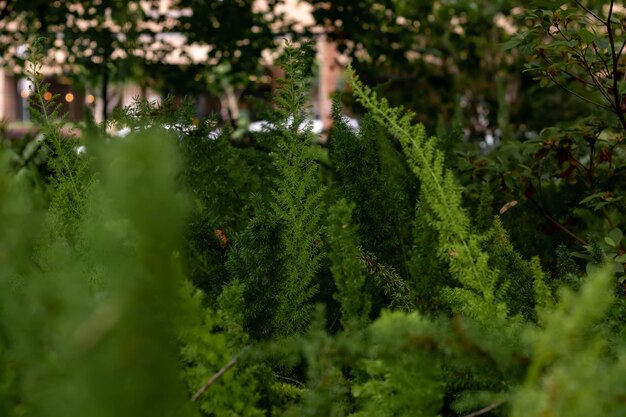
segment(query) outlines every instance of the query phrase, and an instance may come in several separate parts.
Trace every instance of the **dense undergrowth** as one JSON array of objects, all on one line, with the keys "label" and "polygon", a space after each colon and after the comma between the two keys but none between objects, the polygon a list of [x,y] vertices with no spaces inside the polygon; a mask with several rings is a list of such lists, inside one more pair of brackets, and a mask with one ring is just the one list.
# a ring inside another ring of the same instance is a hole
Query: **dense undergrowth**
[{"label": "dense undergrowth", "polygon": [[[482,188],[473,183],[467,167],[458,170],[455,154],[445,151],[407,111],[393,107],[349,73],[354,95],[367,112],[357,133],[343,121],[338,106],[328,147],[319,145],[307,125],[307,97],[311,50],[288,48],[282,63],[286,73],[276,93],[273,128],[253,138],[234,139],[213,120],[195,122],[189,106],[168,100],[159,105],[140,102],[120,113],[109,123],[132,130],[126,138],[108,136],[102,126],[86,125],[79,136],[68,134],[54,104],[34,101],[32,107],[43,135],[25,146],[3,146],[0,168],[0,416],[361,416],[623,416],[626,412],[624,324],[624,299],[619,289],[622,240],[619,222],[597,228],[593,207],[562,208],[591,221],[575,234],[585,233],[585,248],[578,249],[571,235],[558,230],[538,242],[529,240],[519,253],[516,245],[537,230],[537,214],[528,205],[498,201],[501,190],[487,177]],[[32,73],[35,99],[46,91],[36,58]],[[608,215],[616,218],[621,206],[614,203]],[[574,186],[553,180],[552,188]],[[571,257],[576,249],[589,259]]]}]

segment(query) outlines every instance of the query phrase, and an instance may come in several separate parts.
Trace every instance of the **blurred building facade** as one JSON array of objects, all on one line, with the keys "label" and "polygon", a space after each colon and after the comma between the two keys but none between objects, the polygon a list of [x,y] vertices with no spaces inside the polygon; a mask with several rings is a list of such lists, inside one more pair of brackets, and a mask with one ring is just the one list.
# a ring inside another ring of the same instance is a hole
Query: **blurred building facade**
[{"label": "blurred building facade", "polygon": [[[62,76],[61,64],[66,57],[62,56],[55,56],[52,63],[44,67],[42,71],[50,85],[51,96],[58,95],[58,101],[71,120],[81,120],[84,116],[85,108],[90,106],[97,120],[102,113],[103,100],[96,92],[82,91],[73,87],[69,78]],[[330,126],[332,107],[331,93],[335,90],[339,72],[336,48],[333,43],[326,40],[320,27],[317,37],[319,76],[316,94],[313,104],[314,110],[326,128]],[[6,122],[28,122],[30,117],[28,111],[29,83],[23,76],[15,75],[4,68],[0,68],[0,119]],[[185,65],[190,60],[194,63],[207,63],[207,48],[186,45],[184,36],[176,33],[162,33],[160,38],[177,47],[165,57],[167,63],[173,65]],[[107,114],[111,112],[115,107],[129,105],[135,97],[142,96],[150,100],[160,100],[159,93],[150,90],[146,91],[131,83],[117,83],[111,88],[107,98]],[[295,0],[286,0],[276,12],[284,14],[286,20],[296,28],[313,27],[315,23],[312,14],[312,6],[305,1]],[[262,61],[274,78],[280,74],[274,67],[274,55],[268,50],[262,57]],[[256,0],[254,7],[255,11],[262,12],[270,11],[266,0]],[[168,13],[172,0],[160,0],[159,13]],[[55,59],[58,64],[54,64]]]}]

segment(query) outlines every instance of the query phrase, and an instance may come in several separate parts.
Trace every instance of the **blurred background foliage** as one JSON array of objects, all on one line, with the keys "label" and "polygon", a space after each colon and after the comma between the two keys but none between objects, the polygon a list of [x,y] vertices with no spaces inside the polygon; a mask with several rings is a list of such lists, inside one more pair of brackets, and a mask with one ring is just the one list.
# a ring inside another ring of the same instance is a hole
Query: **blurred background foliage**
[{"label": "blurred background foliage", "polygon": [[[500,45],[535,24],[525,13],[529,5],[509,0],[446,0],[430,1],[410,0],[308,1],[275,0],[207,1],[179,0],[171,2],[156,1],[21,1],[7,0],[0,3],[0,32],[3,63],[10,68],[18,70],[25,57],[24,48],[37,37],[47,37],[50,54],[55,55],[63,73],[71,77],[80,86],[95,86],[104,94],[113,82],[132,81],[143,89],[153,88],[162,95],[196,95],[207,92],[214,97],[234,95],[238,100],[246,92],[262,93],[271,71],[264,57],[280,54],[282,39],[325,38],[335,42],[340,53],[348,58],[366,81],[375,85],[396,103],[405,104],[416,112],[416,118],[434,133],[462,125],[465,136],[476,142],[487,139],[489,143],[505,138],[523,138],[559,121],[585,114],[590,110],[553,89],[541,89],[524,70],[526,55],[517,49],[503,50]],[[180,48],[180,42],[208,51],[205,60],[194,59],[186,48]],[[303,15],[296,19],[287,12],[294,8]],[[342,90],[346,85],[339,80],[337,87]],[[219,106],[228,107],[224,99]],[[182,39],[171,34],[184,35]]]}]

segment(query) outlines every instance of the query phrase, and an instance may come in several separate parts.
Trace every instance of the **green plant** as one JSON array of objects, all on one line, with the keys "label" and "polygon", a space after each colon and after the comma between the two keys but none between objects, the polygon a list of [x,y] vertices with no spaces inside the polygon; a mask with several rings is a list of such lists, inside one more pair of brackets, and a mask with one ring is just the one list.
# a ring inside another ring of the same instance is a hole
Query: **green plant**
[{"label": "green plant", "polygon": [[[310,318],[312,306],[310,302],[319,284],[315,281],[322,257],[321,240],[325,187],[320,184],[320,172],[312,148],[313,135],[306,121],[308,113],[306,109],[308,77],[312,55],[310,44],[298,49],[288,45],[283,62],[285,73],[276,94],[276,127],[268,133],[273,137],[274,151],[272,155],[272,161],[276,174],[269,207],[258,207],[256,215],[245,230],[240,243],[231,254],[231,271],[246,287],[246,298],[258,305],[259,323],[265,323],[260,330],[261,334],[276,334],[285,335],[304,330]],[[259,240],[264,241],[259,249]],[[252,275],[249,270],[256,270]]]},{"label": "green plant", "polygon": [[[602,241],[614,228],[620,228],[624,206],[621,198],[625,158],[622,144],[626,130],[623,88],[624,62],[623,56],[625,40],[622,11],[615,2],[585,1],[537,1],[520,15],[520,31],[504,47],[510,50],[518,46],[530,55],[526,66],[527,72],[535,77],[543,88],[557,87],[561,89],[563,99],[575,98],[580,109],[586,109],[584,117],[564,118],[563,122],[546,128],[526,141],[507,141],[487,156],[466,157],[464,162],[472,178],[488,182],[490,188],[496,192],[495,204],[504,209],[510,203],[518,205],[502,219],[519,245],[532,242],[532,251],[541,253],[544,258],[549,258],[555,247],[550,247],[552,240],[557,239],[571,247],[590,245],[589,238]],[[535,234],[537,227],[545,229],[544,236]],[[618,243],[616,253],[621,256],[624,247]]]},{"label": "green plant", "polygon": [[77,228],[85,209],[85,198],[91,185],[92,179],[89,170],[88,156],[80,156],[77,150],[80,143],[76,133],[68,125],[67,115],[60,113],[61,106],[58,102],[58,96],[53,96],[47,101],[45,96],[49,89],[49,84],[45,82],[41,71],[43,64],[42,44],[43,40],[36,41],[30,50],[31,57],[28,65],[27,74],[31,83],[30,110],[34,120],[41,130],[42,140],[32,141],[34,149],[30,151],[33,156],[40,151],[48,154],[45,160],[54,174],[45,179],[52,183],[50,190],[51,209],[49,218],[51,222],[55,223],[54,232],[66,237],[70,242],[76,238]]},{"label": "green plant", "polygon": [[[332,133],[329,159],[302,123],[307,118],[306,89],[312,50],[286,48],[286,77],[277,93],[275,127],[249,142],[230,137],[228,129],[210,136],[219,127],[211,119],[195,124],[188,103],[177,109],[170,98],[160,105],[141,101],[114,115],[110,125],[133,127],[127,138],[115,138],[92,126],[83,133],[88,152],[75,164],[69,146],[54,119],[37,118],[51,143],[41,150],[52,169],[48,181],[36,183],[36,166],[26,165],[15,171],[8,154],[0,150],[0,223],[0,294],[0,414],[11,417],[75,415],[94,417],[114,415],[291,416],[426,416],[493,415],[532,416],[623,415],[624,298],[616,291],[610,262],[621,265],[622,229],[612,228],[602,240],[590,238],[585,254],[590,265],[584,274],[566,246],[557,248],[553,274],[540,257],[520,254],[503,218],[529,207],[509,202],[494,219],[494,197],[483,184],[477,197],[460,185],[452,151],[425,135],[423,125],[414,124],[412,115],[380,98],[351,74],[352,90],[369,113],[358,134],[349,131],[336,112],[337,129]],[[77,210],[67,224],[58,207],[68,206]],[[80,204],[73,204],[72,188],[63,184],[81,185]],[[390,225],[376,224],[397,215]]]},{"label": "green plant", "polygon": [[364,266],[361,262],[361,253],[357,245],[359,241],[357,233],[358,229],[352,222],[352,215],[354,208],[354,204],[348,204],[346,200],[341,200],[330,209],[329,226],[327,232],[327,236],[329,247],[329,257],[331,261],[331,269],[335,282],[336,289],[335,297],[341,305],[342,316],[341,320],[343,328],[347,331],[363,328],[369,321],[369,315],[371,307],[371,301],[365,287],[367,277]]},{"label": "green plant", "polygon": [[444,155],[437,147],[435,138],[426,139],[423,125],[413,125],[411,121],[413,116],[410,112],[404,113],[402,109],[390,107],[385,99],[378,99],[375,93],[361,83],[353,72],[350,72],[351,83],[357,98],[378,122],[388,127],[389,131],[399,139],[411,168],[420,181],[420,195],[429,210],[426,220],[438,233],[438,256],[447,261],[452,274],[465,287],[447,289],[447,298],[465,313],[485,321],[506,317],[508,307],[498,300],[497,285],[497,273],[488,266],[488,254],[480,249],[481,237],[471,232],[468,216],[462,207],[460,189],[453,175],[444,168]]}]

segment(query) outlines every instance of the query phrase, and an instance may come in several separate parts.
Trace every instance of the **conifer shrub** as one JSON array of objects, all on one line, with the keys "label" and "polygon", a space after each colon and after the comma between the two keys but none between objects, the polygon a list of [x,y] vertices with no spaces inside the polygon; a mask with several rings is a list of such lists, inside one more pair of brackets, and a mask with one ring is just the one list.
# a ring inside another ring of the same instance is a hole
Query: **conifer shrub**
[{"label": "conifer shrub", "polygon": [[[131,128],[125,139],[107,134],[105,126],[90,126],[78,137],[63,135],[61,122],[44,108],[33,105],[43,136],[33,144],[51,170],[45,175],[34,165],[15,166],[5,148],[0,151],[0,410],[2,416],[312,416],[531,416],[624,415],[624,302],[603,245],[589,245],[593,266],[582,271],[567,248],[555,249],[556,274],[545,268],[540,258],[521,255],[488,200],[478,208],[467,206],[452,158],[405,110],[393,107],[349,73],[353,92],[368,113],[359,132],[350,131],[336,110],[328,156],[305,123],[311,48],[286,46],[285,75],[275,99],[274,127],[249,143],[233,137],[213,119],[195,122],[188,104],[138,102],[115,116],[110,125]],[[35,100],[46,91],[35,67]],[[77,155],[75,146],[84,145],[87,152]],[[609,236],[615,244],[622,238],[615,232]]]}]

